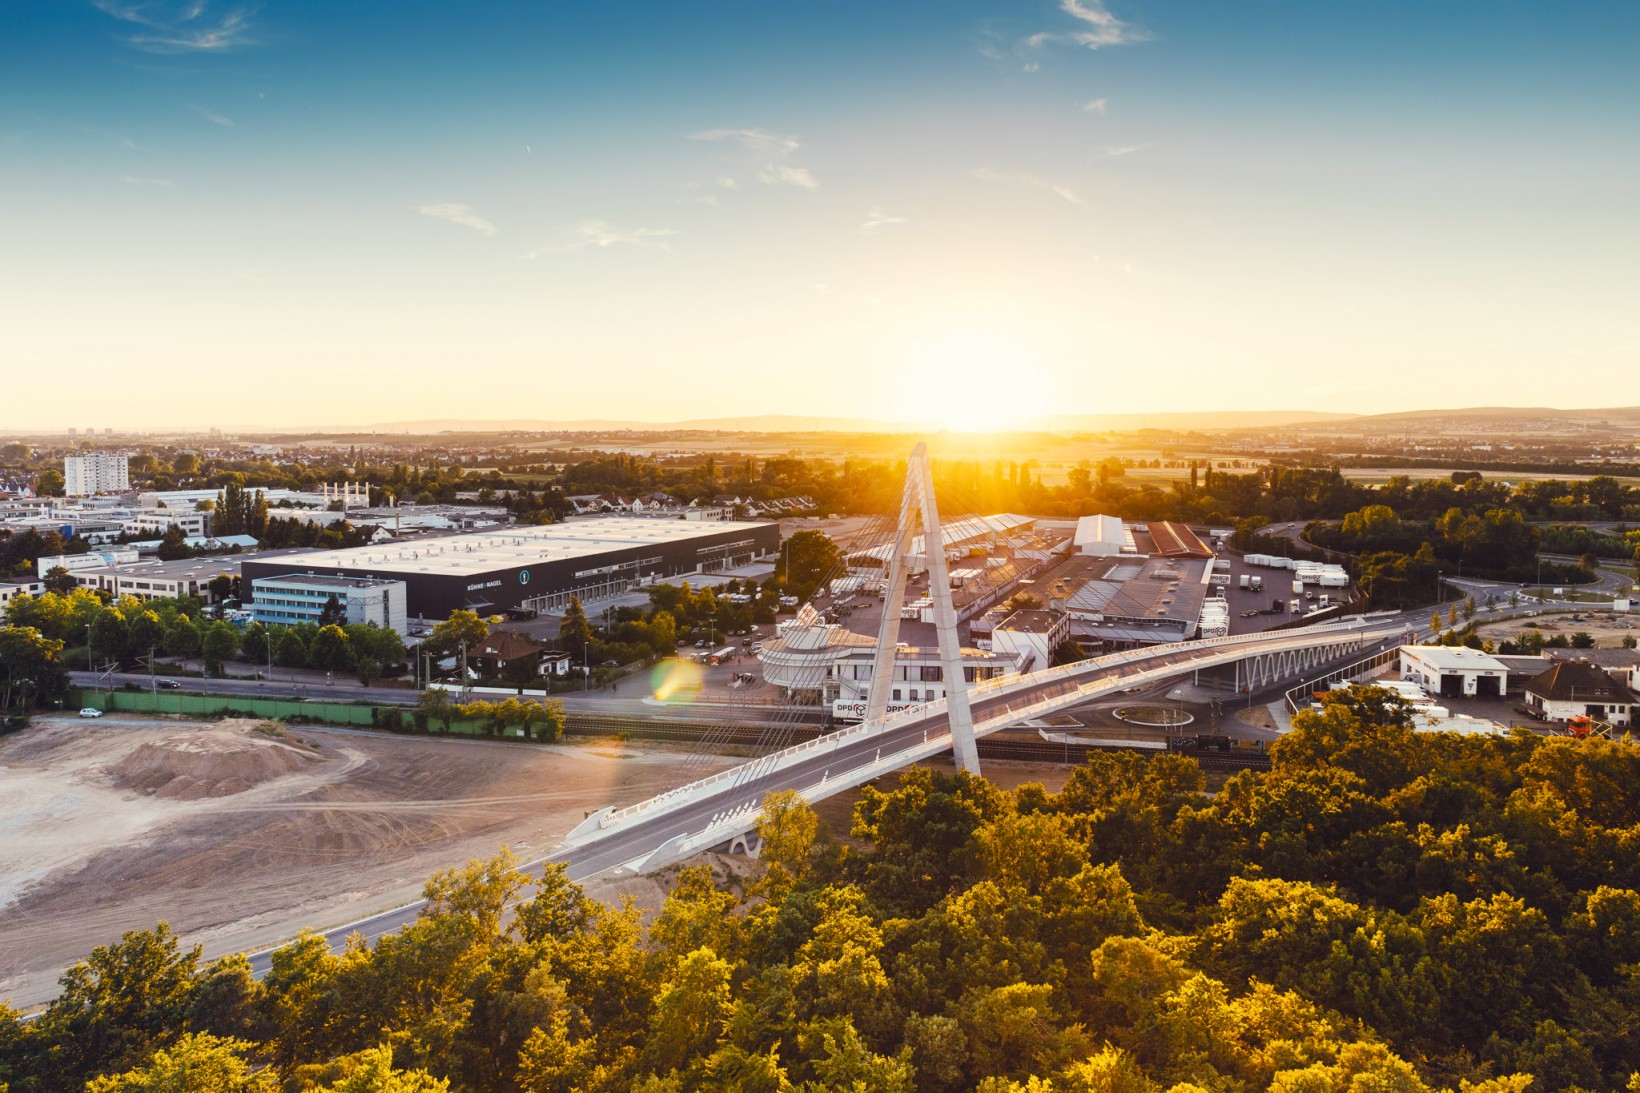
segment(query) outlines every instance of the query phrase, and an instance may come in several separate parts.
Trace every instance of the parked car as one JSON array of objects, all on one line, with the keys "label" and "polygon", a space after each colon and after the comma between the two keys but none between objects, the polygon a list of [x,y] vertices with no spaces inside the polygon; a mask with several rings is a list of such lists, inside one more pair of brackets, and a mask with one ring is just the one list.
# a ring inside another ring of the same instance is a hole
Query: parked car
[{"label": "parked car", "polygon": [[79,711],[80,718],[99,718],[104,714],[102,710],[91,707],[86,707]]}]

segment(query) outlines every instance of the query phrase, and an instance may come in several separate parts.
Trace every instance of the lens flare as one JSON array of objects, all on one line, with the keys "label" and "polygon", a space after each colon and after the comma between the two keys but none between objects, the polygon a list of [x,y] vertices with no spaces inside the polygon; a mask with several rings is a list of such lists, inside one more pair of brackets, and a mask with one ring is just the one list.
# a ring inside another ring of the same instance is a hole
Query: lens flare
[{"label": "lens flare", "polygon": [[651,688],[655,698],[666,702],[676,697],[685,700],[699,692],[703,676],[700,666],[692,661],[674,658],[660,662],[651,671]]}]

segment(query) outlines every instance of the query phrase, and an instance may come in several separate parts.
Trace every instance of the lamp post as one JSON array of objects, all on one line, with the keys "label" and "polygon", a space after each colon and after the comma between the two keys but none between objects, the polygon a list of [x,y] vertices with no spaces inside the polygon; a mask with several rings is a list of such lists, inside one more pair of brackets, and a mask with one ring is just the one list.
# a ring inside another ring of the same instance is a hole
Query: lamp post
[{"label": "lamp post", "polygon": [[589,640],[584,640],[583,645],[584,679],[584,693],[590,693],[590,665],[589,648],[590,644]]}]

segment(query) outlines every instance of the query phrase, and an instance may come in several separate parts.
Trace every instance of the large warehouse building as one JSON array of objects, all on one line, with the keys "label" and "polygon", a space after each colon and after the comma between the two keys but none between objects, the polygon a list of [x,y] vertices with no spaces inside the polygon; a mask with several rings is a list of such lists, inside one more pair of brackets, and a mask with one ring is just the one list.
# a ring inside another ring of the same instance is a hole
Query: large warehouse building
[{"label": "large warehouse building", "polygon": [[517,609],[559,611],[573,595],[585,600],[601,599],[659,579],[734,568],[779,552],[779,525],[761,522],[693,522],[670,518],[604,517],[543,526],[525,526],[389,544],[304,553],[288,560],[242,560],[243,588],[250,590],[255,579],[300,574],[392,579],[406,582],[408,615],[419,618],[443,618],[458,608],[488,614]]}]

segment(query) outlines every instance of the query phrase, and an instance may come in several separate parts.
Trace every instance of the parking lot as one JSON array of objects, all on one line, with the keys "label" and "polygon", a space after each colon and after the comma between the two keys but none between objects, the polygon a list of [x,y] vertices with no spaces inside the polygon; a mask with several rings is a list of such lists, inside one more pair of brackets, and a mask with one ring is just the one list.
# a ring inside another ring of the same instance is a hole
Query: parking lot
[{"label": "parking lot", "polygon": [[[1287,606],[1293,597],[1292,586],[1293,574],[1291,570],[1246,565],[1240,555],[1227,552],[1220,557],[1230,562],[1230,579],[1226,589],[1226,598],[1230,607],[1230,632],[1234,634],[1257,633],[1303,618],[1303,613],[1296,615],[1290,613]],[[1335,588],[1322,589],[1312,584],[1304,587],[1316,597],[1304,600],[1306,612],[1319,606],[1321,593],[1327,593],[1335,603],[1350,590]],[[1262,578],[1264,588],[1257,592],[1240,589],[1241,574]],[[1279,614],[1260,614],[1244,617],[1243,612],[1268,610],[1275,599],[1281,600],[1283,611]]]}]

